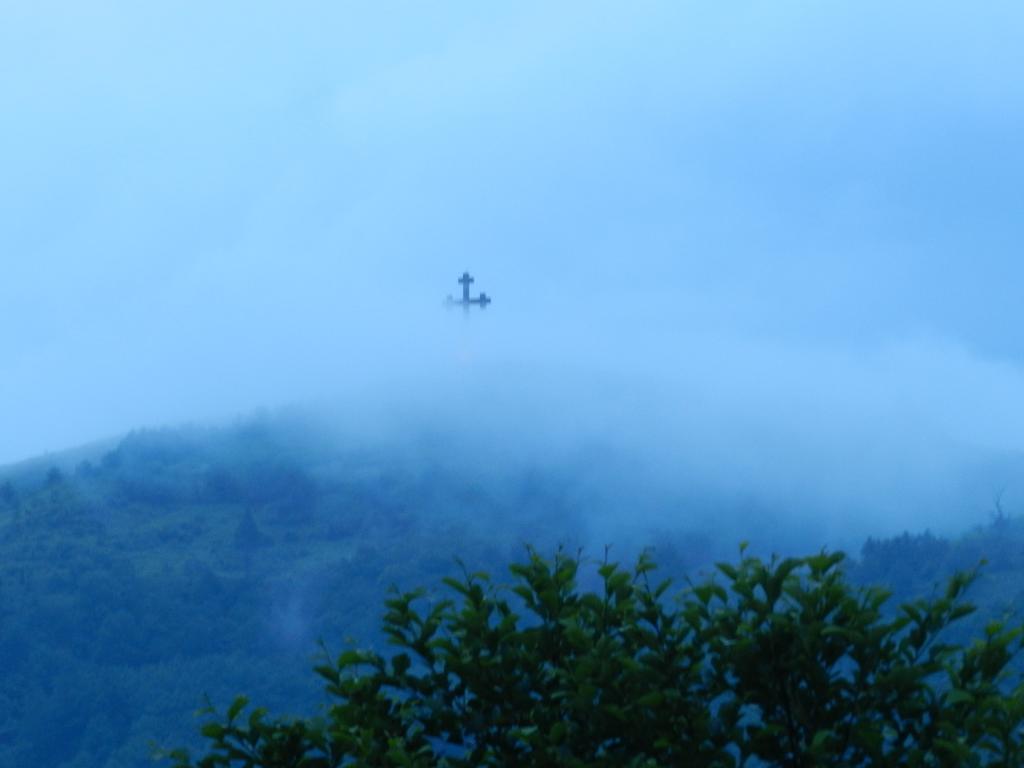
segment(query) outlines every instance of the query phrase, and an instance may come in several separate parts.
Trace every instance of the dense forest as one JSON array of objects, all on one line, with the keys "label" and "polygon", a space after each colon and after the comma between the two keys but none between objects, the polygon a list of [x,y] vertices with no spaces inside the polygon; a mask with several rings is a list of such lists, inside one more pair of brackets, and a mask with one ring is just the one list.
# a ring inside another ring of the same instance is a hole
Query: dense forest
[{"label": "dense forest", "polygon": [[[594,544],[579,533],[586,528],[585,498],[574,490],[571,478],[532,469],[487,479],[381,448],[343,447],[299,423],[258,418],[226,428],[141,431],[116,442],[7,468],[0,478],[0,765],[64,768],[125,768],[148,764],[155,748],[197,744],[197,711],[207,701],[222,708],[242,691],[277,713],[308,715],[325,699],[320,682],[308,672],[323,652],[332,655],[356,644],[371,648],[384,646],[379,620],[390,588],[434,584],[464,567],[497,570],[524,557],[526,541],[542,552]],[[999,513],[987,524],[952,540],[920,532],[866,543],[844,567],[853,581],[888,585],[900,599],[931,594],[952,572],[986,562],[967,596],[981,609],[957,630],[966,638],[993,617],[1014,617],[1024,597],[1024,524]],[[684,530],[665,533],[654,542],[661,571],[679,581],[711,564],[720,551]]]}]

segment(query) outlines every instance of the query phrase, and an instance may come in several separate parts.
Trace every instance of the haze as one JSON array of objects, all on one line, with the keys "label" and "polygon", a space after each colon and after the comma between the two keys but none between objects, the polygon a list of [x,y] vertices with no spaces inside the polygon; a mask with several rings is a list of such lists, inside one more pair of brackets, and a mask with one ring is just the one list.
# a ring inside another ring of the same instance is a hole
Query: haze
[{"label": "haze", "polygon": [[[710,493],[782,509],[835,531],[945,530],[983,521],[995,494],[1014,507],[1024,433],[1022,304],[1024,9],[1019,3],[881,2],[406,3],[135,3],[100,0],[86,4],[7,2],[0,31],[0,305],[1,309],[0,461],[12,461],[146,426],[220,420],[293,403],[316,404],[368,434],[399,441],[423,428],[448,429],[489,461],[558,462],[600,444],[640,469],[634,484],[675,494]],[[495,302],[484,312],[445,311],[441,302],[467,268]]]}]

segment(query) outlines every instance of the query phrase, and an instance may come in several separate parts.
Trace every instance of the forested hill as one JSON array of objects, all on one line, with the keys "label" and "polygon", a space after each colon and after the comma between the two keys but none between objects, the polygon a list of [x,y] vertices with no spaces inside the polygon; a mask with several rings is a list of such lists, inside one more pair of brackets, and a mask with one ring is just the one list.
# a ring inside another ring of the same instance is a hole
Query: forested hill
[{"label": "forested hill", "polygon": [[150,741],[173,745],[191,741],[205,692],[219,704],[241,691],[251,691],[282,711],[311,711],[322,697],[308,673],[322,638],[334,650],[349,642],[376,643],[380,608],[390,586],[431,583],[453,572],[456,554],[472,567],[491,567],[520,555],[525,540],[544,547],[570,539],[576,526],[566,481],[531,473],[499,481],[459,477],[431,460],[368,449],[343,450],[305,425],[257,420],[230,428],[137,432],[114,444],[18,465],[0,474],[0,766],[131,766],[150,764]]},{"label": "forested hill", "polygon": [[[347,446],[300,423],[258,419],[228,428],[138,432],[117,442],[0,470],[0,766],[119,767],[150,764],[151,746],[190,744],[196,732],[195,712],[206,694],[220,706],[242,691],[278,712],[311,713],[323,698],[310,672],[321,638],[333,652],[351,642],[377,644],[382,602],[390,586],[434,585],[463,565],[501,574],[527,541],[541,550],[586,543],[588,493],[571,470],[528,469],[480,474],[431,457],[443,454],[445,445],[428,442],[413,451]],[[930,591],[949,571],[989,560],[972,594],[989,616],[1015,610],[1024,593],[1024,530],[1017,520],[1002,518],[953,542],[924,534],[868,542],[852,571],[857,578],[891,584],[902,598]],[[738,542],[710,542],[682,529],[663,532],[655,543],[663,573],[679,579]],[[636,540],[617,552],[629,558]]]}]

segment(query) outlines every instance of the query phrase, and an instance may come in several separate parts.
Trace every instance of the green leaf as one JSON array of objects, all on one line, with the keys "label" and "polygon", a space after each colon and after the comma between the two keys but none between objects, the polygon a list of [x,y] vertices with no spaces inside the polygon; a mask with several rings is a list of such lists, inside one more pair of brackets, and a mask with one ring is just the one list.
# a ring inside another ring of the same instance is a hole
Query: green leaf
[{"label": "green leaf", "polygon": [[248,705],[249,699],[245,696],[237,696],[227,711],[227,718],[229,722],[233,721],[244,708]]}]

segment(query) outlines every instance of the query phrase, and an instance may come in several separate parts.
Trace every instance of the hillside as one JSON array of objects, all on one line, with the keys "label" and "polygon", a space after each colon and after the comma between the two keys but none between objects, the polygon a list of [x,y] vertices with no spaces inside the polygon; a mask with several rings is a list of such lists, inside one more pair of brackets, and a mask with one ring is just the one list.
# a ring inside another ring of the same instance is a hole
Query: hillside
[{"label": "hillside", "polygon": [[173,744],[193,738],[193,717],[205,694],[220,702],[242,690],[255,690],[284,711],[310,709],[320,697],[307,673],[321,637],[335,648],[350,638],[376,643],[378,609],[390,586],[432,581],[451,571],[456,553],[477,565],[511,559],[521,542],[563,540],[574,525],[560,488],[534,476],[521,479],[515,492],[485,488],[435,469],[369,453],[327,450],[306,429],[254,421],[231,429],[141,432],[82,458],[70,469],[65,455],[8,469],[0,481],[0,645],[4,682],[0,695],[0,765],[132,766],[147,762],[151,739]]},{"label": "hillside", "polygon": [[[333,652],[348,643],[377,644],[381,604],[391,586],[433,585],[457,569],[456,556],[469,567],[501,572],[527,541],[540,549],[588,544],[585,485],[570,471],[521,470],[485,475],[430,457],[444,455],[445,445],[431,442],[411,452],[340,442],[297,420],[254,419],[228,428],[141,431],[116,442],[3,470],[0,483],[0,766],[44,765],[59,768],[120,768],[147,764],[153,742],[166,746],[193,742],[196,722],[192,715],[207,695],[220,706],[242,690],[278,712],[310,713],[322,698],[311,667],[321,639]],[[857,579],[889,584],[901,598],[928,592],[951,571],[989,560],[971,596],[984,607],[975,628],[988,616],[1016,610],[1024,599],[1024,525],[1001,516],[990,525],[953,541],[922,534],[868,542],[850,571]],[[663,532],[655,542],[662,570],[678,579],[735,546],[736,541],[705,542],[681,530]],[[615,553],[629,559],[640,542],[633,540]]]}]

